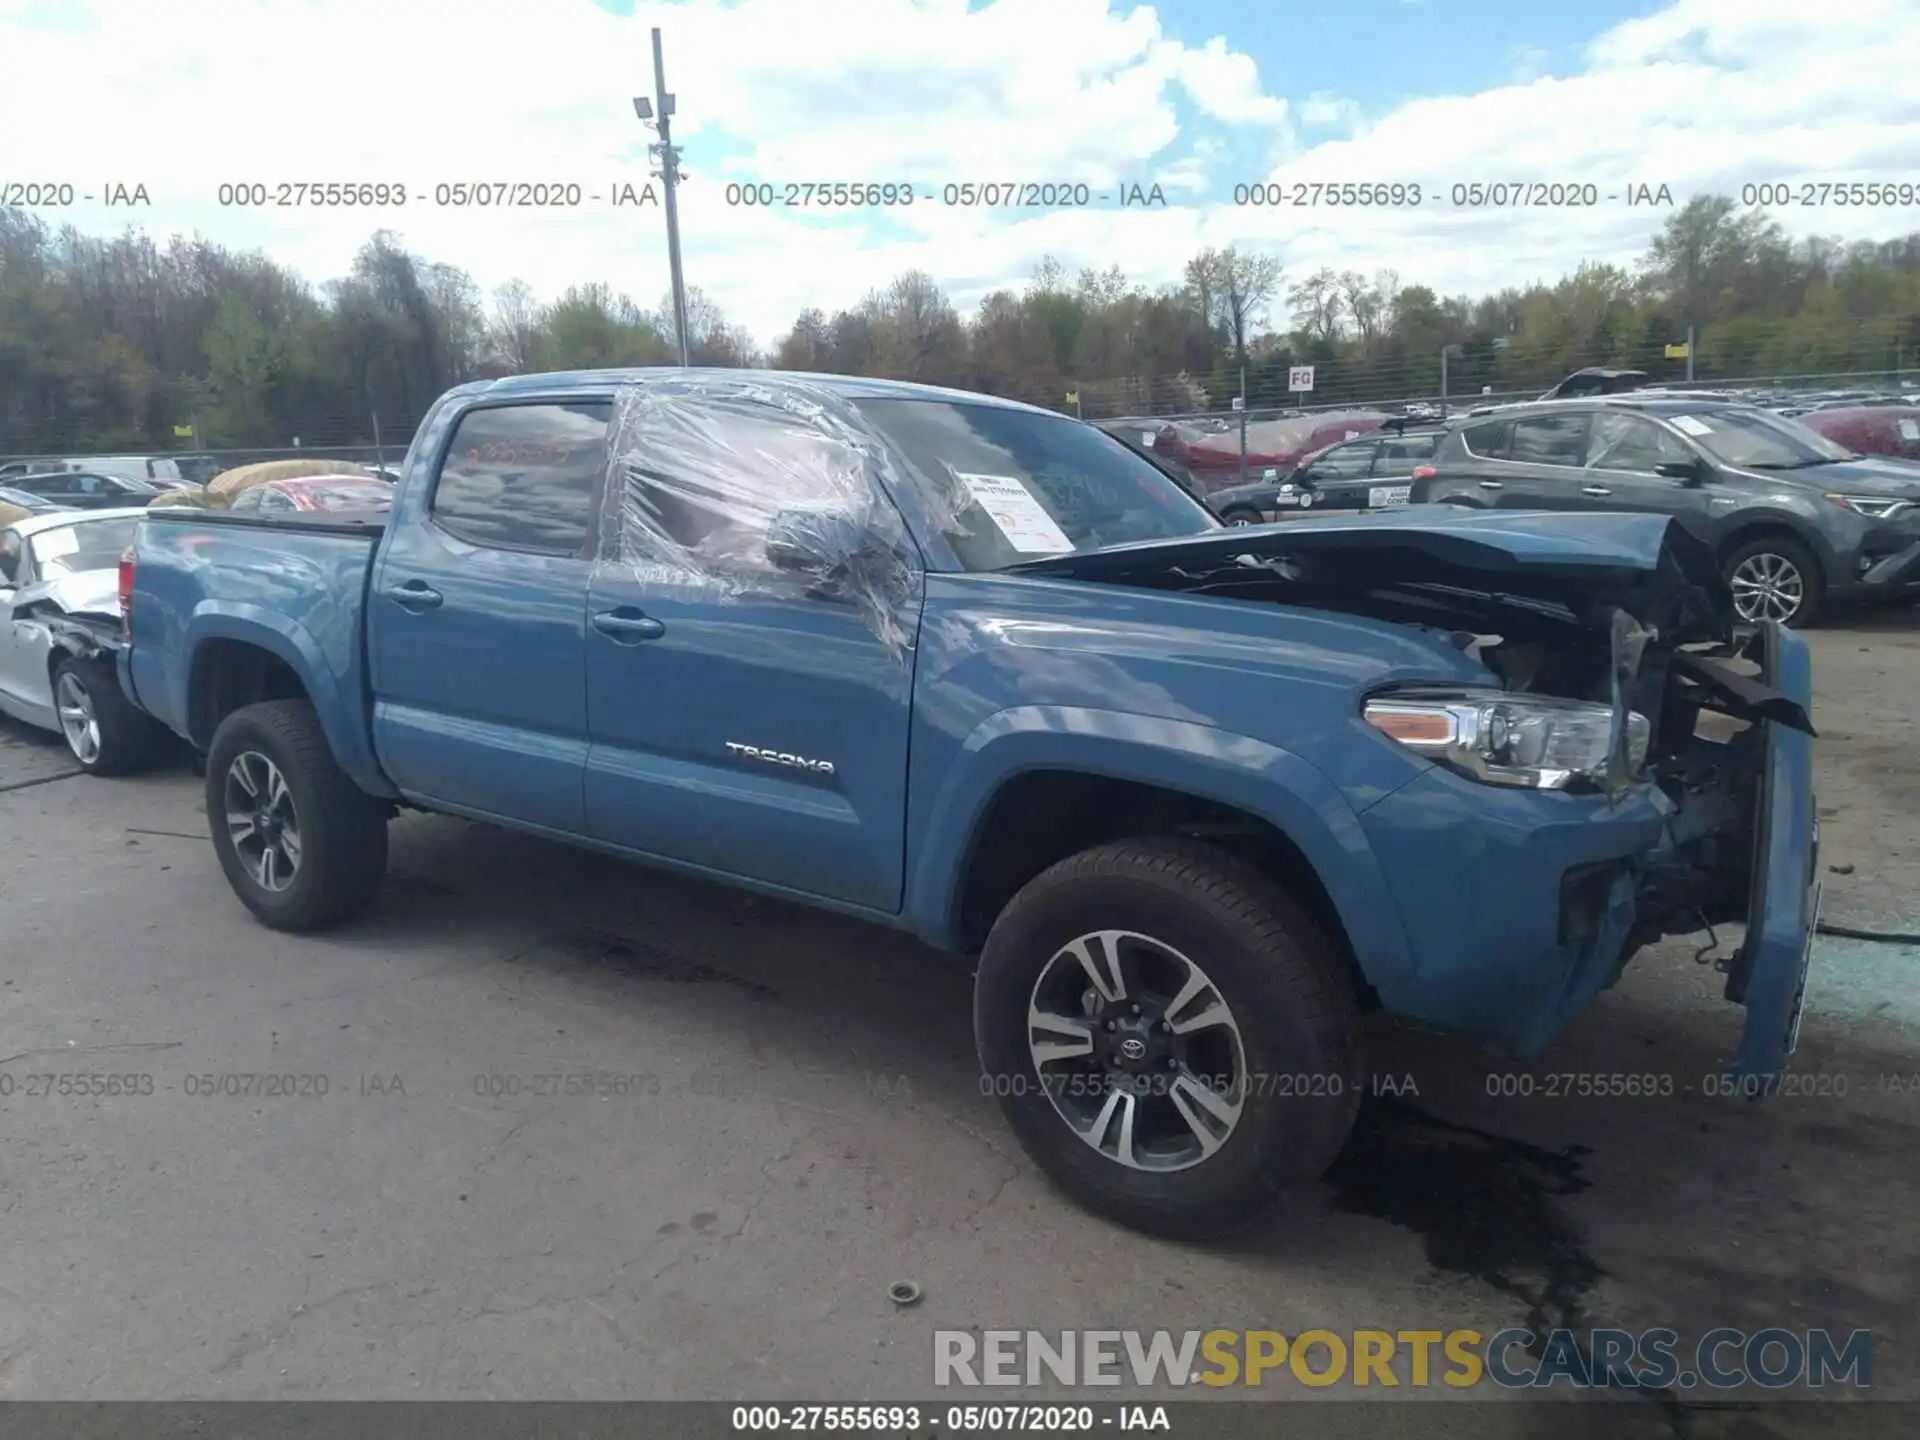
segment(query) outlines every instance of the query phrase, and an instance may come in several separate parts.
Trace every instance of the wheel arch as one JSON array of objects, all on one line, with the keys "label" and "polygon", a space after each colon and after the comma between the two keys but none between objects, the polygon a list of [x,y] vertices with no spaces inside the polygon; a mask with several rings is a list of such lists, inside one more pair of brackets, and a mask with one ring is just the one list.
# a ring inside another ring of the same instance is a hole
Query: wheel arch
[{"label": "wheel arch", "polygon": [[1306,761],[1278,747],[1197,724],[1075,710],[1071,719],[1037,708],[998,715],[971,738],[928,812],[923,841],[908,874],[907,918],[911,928],[933,943],[967,954],[976,951],[998,909],[1028,880],[1065,856],[1105,841],[1174,834],[1209,840],[1244,856],[1288,887],[1346,956],[1362,989],[1371,993],[1375,973],[1405,974],[1411,967],[1410,950],[1397,907],[1356,815],[1330,780]]}]

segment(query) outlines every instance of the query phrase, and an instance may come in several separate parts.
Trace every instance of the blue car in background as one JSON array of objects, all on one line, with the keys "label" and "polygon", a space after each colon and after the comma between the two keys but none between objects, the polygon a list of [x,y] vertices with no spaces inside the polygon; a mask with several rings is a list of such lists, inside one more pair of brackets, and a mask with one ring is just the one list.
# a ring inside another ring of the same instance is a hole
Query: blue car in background
[{"label": "blue car in background", "polygon": [[986,1084],[1022,1144],[1058,1185],[1101,1214],[1161,1234],[1209,1237],[1255,1224],[1343,1147],[1367,1074],[1359,1019],[1377,1009],[1525,1054],[1540,1050],[1652,941],[1728,922],[1748,927],[1725,991],[1747,1014],[1732,1072],[1773,1076],[1794,1049],[1818,897],[1808,649],[1777,624],[1740,631],[1713,556],[1666,516],[1486,513],[1429,506],[1287,526],[1225,527],[1162,471],[1094,426],[1006,400],[882,381],[741,371],[638,370],[525,376],[464,386],[442,397],[419,429],[386,513],[271,516],[149,510],[123,573],[125,693],[202,752],[212,850],[239,900],[265,925],[296,932],[345,921],[375,902],[386,865],[388,819],[406,808],[470,817],[895,926],[976,966],[972,1019]]}]

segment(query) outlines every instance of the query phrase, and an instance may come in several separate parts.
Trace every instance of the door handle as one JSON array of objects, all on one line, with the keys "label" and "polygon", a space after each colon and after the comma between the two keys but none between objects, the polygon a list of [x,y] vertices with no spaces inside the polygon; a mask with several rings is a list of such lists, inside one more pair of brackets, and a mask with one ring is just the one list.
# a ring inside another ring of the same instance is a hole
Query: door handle
[{"label": "door handle", "polygon": [[1479,488],[1491,490],[1498,490],[1503,488],[1503,482],[1492,480],[1482,480],[1478,482]]},{"label": "door handle", "polygon": [[1609,488],[1597,485],[1582,486],[1582,493],[1589,496],[1602,497],[1610,496],[1612,492]]},{"label": "door handle", "polygon": [[417,613],[439,607],[445,599],[441,593],[416,578],[389,589],[387,595],[408,612]]},{"label": "door handle", "polygon": [[666,631],[663,622],[626,607],[615,610],[597,613],[591,618],[594,628],[620,644],[630,645],[662,637]]}]

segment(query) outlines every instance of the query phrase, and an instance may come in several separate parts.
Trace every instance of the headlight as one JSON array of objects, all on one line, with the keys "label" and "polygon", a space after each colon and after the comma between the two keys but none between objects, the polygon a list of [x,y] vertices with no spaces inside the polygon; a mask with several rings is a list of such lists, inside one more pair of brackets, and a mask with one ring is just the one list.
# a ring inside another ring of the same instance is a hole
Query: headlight
[{"label": "headlight", "polygon": [[1830,502],[1868,518],[1889,519],[1915,507],[1915,501],[1874,496],[1859,496],[1830,493],[1825,496]]},{"label": "headlight", "polygon": [[[1599,778],[1606,766],[1613,721],[1610,706],[1543,696],[1518,696],[1500,692],[1411,692],[1367,701],[1363,713],[1369,723],[1408,748],[1487,783],[1539,789],[1567,789],[1577,781]],[[1628,753],[1636,774],[1645,763],[1652,727],[1644,715],[1628,713]]]}]

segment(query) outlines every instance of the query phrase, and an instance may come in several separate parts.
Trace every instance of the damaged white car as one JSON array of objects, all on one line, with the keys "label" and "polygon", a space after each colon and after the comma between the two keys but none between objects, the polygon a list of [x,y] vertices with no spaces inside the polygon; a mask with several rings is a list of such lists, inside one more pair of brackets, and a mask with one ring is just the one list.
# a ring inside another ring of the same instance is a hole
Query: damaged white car
[{"label": "damaged white car", "polygon": [[53,512],[20,519],[0,531],[0,710],[26,723],[61,734],[82,771],[109,776],[133,770],[148,757],[159,735],[154,723],[127,702],[116,676],[116,659],[121,643],[120,563],[145,509],[128,508],[87,512]]}]

